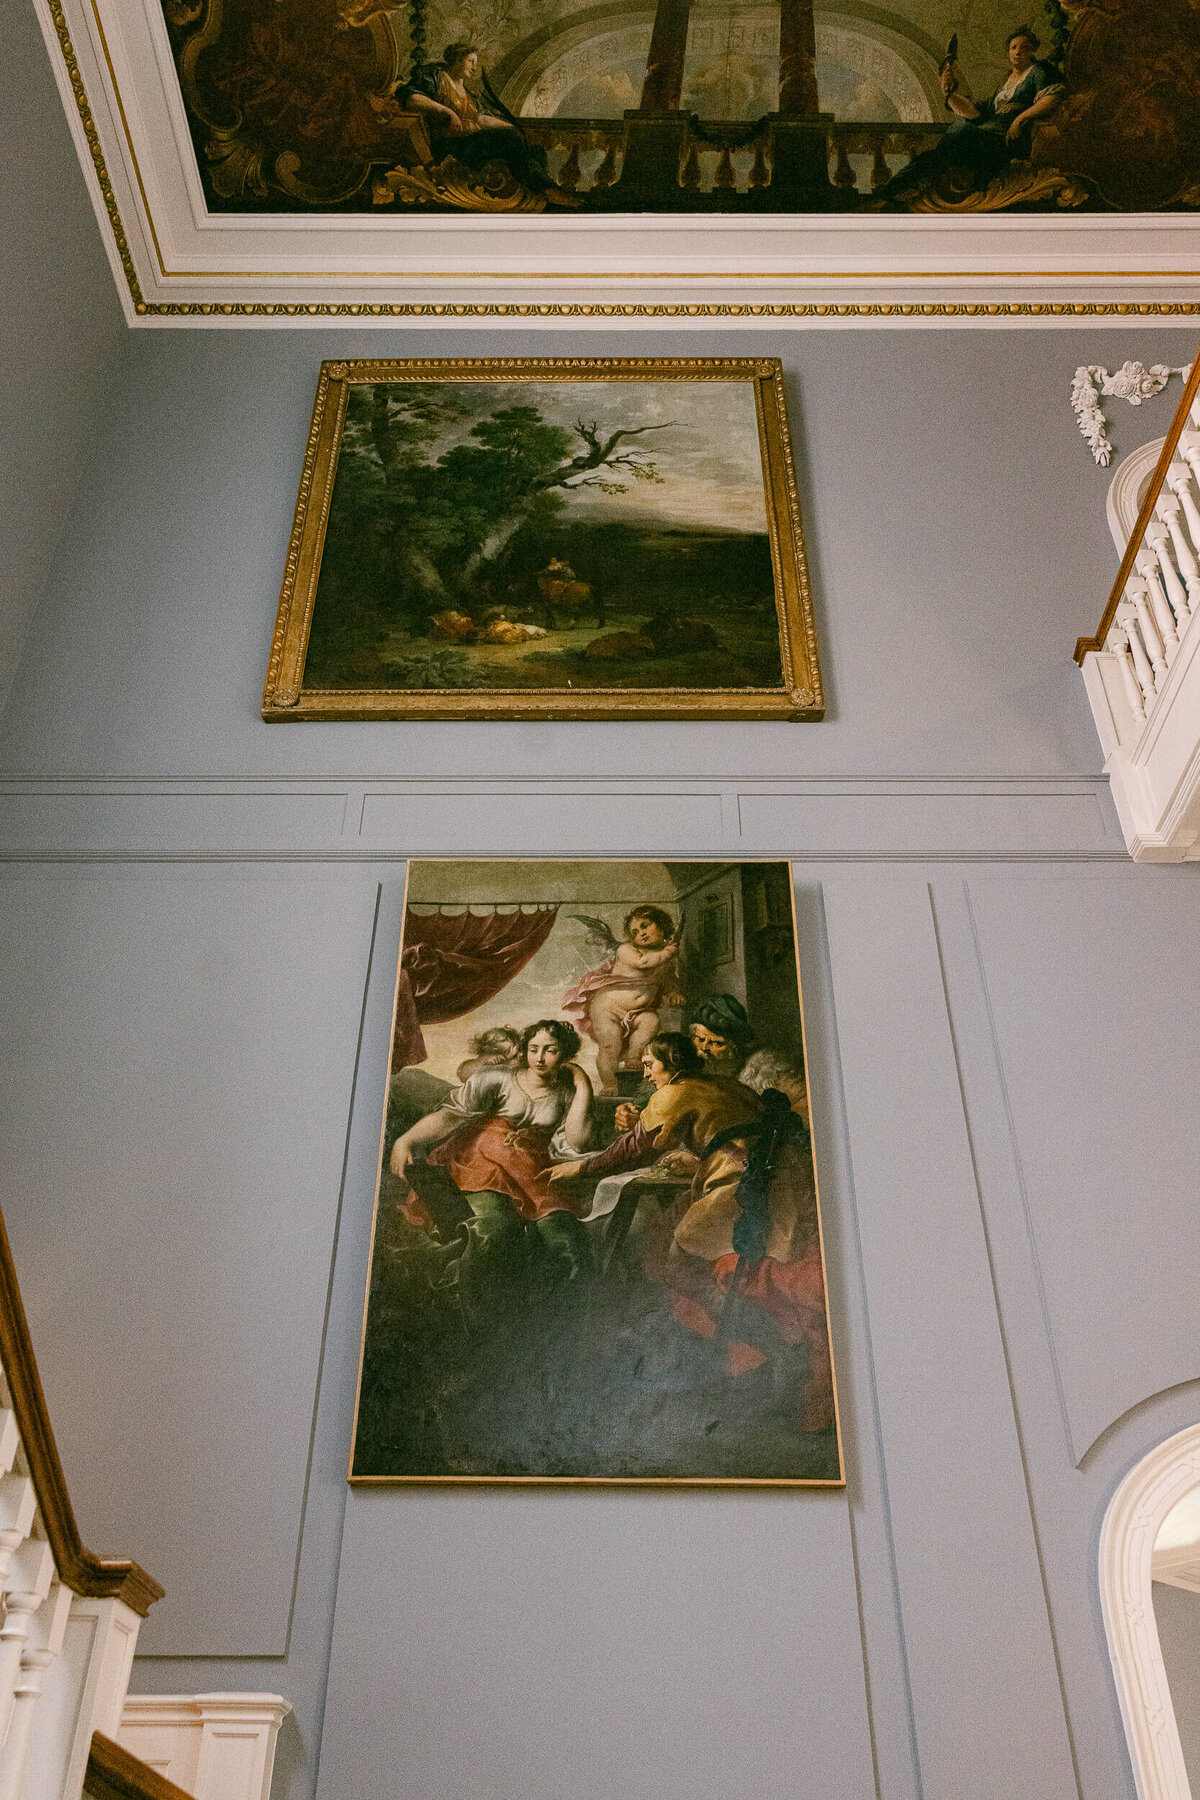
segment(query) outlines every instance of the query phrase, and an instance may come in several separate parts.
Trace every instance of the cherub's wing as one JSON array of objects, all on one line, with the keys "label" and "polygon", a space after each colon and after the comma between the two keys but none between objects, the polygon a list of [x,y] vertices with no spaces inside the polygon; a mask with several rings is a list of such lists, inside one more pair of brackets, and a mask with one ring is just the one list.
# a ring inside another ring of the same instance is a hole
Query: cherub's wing
[{"label": "cherub's wing", "polygon": [[582,914],[572,914],[568,916],[585,924],[588,929],[588,937],[590,941],[602,946],[609,952],[615,952],[619,945],[619,941],[605,921],[593,916]]}]

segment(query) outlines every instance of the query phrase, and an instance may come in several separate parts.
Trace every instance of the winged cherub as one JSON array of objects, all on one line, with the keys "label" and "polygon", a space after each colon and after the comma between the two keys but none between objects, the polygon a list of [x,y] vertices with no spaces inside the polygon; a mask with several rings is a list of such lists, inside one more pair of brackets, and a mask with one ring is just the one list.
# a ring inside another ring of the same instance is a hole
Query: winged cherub
[{"label": "winged cherub", "polygon": [[625,941],[619,943],[605,922],[589,915],[571,914],[588,928],[587,943],[607,951],[604,960],[563,996],[562,1007],[597,1044],[598,1093],[609,1095],[617,1093],[617,1072],[621,1065],[639,1067],[642,1050],[660,1028],[660,1007],[683,1005],[683,996],[678,990],[678,950],[675,924],[668,913],[655,906],[637,906],[624,919]]}]

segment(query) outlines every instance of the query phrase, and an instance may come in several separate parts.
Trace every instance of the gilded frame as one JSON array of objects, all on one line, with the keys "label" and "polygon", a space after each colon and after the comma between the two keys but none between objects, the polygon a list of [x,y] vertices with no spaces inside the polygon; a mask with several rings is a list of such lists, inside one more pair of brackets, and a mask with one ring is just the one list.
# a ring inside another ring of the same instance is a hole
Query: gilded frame
[{"label": "gilded frame", "polygon": [[[281,589],[262,703],[262,716],[267,722],[412,719],[507,720],[739,719],[815,721],[824,717],[824,702],[810,581],[779,358],[388,359],[322,362]],[[754,390],[781,655],[782,682],[779,688],[709,689],[694,688],[482,689],[305,689],[304,671],[348,397],[352,386],[390,381],[443,383],[496,382],[751,382]]]},{"label": "gilded frame", "polygon": [[[811,1167],[816,1208],[816,1242],[821,1275],[825,1327],[830,1354],[829,1374],[836,1473],[817,1476],[697,1475],[500,1474],[358,1473],[356,1467],[374,1271],[379,1239],[380,1212],[388,1137],[389,1098],[394,1069],[394,1037],[404,964],[405,938],[414,867],[468,863],[472,866],[549,862],[596,866],[620,860],[633,864],[654,862],[648,857],[539,859],[498,857],[447,858],[421,857],[406,862],[400,938],[397,950],[392,1022],[379,1137],[379,1147],[346,1480],[351,1487],[496,1488],[673,1488],[706,1489],[730,1487],[842,1490],[847,1486],[837,1366],[830,1302],[817,1121],[810,1120]],[[788,913],[800,1030],[800,1045],[804,1083],[811,1097],[812,1081],[795,896],[795,870],[789,858],[747,857],[732,863],[712,858],[695,858],[694,867],[708,866],[714,871],[744,870],[775,865],[787,870],[789,904]]]}]

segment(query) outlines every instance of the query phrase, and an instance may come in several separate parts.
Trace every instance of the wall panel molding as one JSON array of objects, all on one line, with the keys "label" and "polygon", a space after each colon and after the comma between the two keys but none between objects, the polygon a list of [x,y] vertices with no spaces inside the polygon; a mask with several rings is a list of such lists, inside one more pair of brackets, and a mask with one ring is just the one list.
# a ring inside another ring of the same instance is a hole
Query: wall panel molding
[{"label": "wall panel molding", "polygon": [[1125,861],[1126,854],[1103,778],[1004,780],[930,778],[748,781],[742,776],[691,782],[655,780],[510,781],[190,779],[62,780],[11,777],[0,780],[0,861],[97,858],[372,860],[397,855],[444,854],[447,842],[463,855],[573,853],[650,855],[686,846],[692,854],[789,855],[799,861]]},{"label": "wall panel molding", "polygon": [[1074,1793],[1076,1783],[984,1232],[928,885],[898,877],[868,883],[833,880],[824,890],[857,1213],[898,1584],[925,1800],[952,1800],[985,1792],[995,1800]]},{"label": "wall panel molding", "polygon": [[1194,1072],[1200,1043],[1196,1002],[1200,989],[1188,931],[1190,917],[1161,879],[1134,876],[1119,892],[1079,883],[1066,908],[1059,888],[1018,880],[970,884],[968,898],[1016,1169],[1073,1462],[1077,1467],[1115,1422],[1158,1394],[1200,1378],[1190,1266],[1179,1250],[1194,1240],[1194,1177],[1178,1124],[1194,1111]]}]

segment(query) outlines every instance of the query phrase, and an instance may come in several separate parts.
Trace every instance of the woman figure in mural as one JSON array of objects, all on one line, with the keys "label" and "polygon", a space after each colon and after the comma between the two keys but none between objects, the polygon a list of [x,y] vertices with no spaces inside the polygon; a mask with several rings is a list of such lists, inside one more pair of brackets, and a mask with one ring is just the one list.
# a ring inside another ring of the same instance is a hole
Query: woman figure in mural
[{"label": "woman figure in mural", "polygon": [[976,102],[961,86],[956,64],[948,63],[941,72],[941,84],[948,108],[957,116],[936,147],[919,155],[881,190],[882,199],[902,198],[952,170],[967,175],[973,189],[981,190],[1013,161],[1030,156],[1033,125],[1057,112],[1067,91],[1063,73],[1053,64],[1037,57],[1041,42],[1031,28],[1022,24],[1007,39],[1008,76],[992,96]]},{"label": "woman figure in mural", "polygon": [[[517,1042],[515,1060],[476,1069],[433,1111],[395,1140],[388,1163],[392,1173],[405,1180],[415,1162],[425,1161],[446,1173],[470,1207],[465,1246],[455,1242],[442,1278],[465,1286],[488,1265],[498,1270],[522,1250],[526,1224],[536,1229],[543,1249],[572,1276],[586,1263],[587,1238],[575,1215],[586,1210],[549,1184],[556,1159],[577,1157],[590,1143],[593,1090],[588,1076],[573,1060],[581,1045],[575,1027],[559,1019],[542,1019],[524,1028]],[[413,1222],[422,1223],[419,1200]]]},{"label": "woman figure in mural", "polygon": [[515,178],[532,191],[542,191],[552,185],[544,151],[526,141],[513,121],[481,110],[466,85],[479,71],[479,49],[465,41],[449,44],[440,62],[419,64],[398,96],[405,105],[423,116],[437,158],[448,153],[470,170],[480,172],[490,163],[500,162]]},{"label": "woman figure in mural", "polygon": [[599,1093],[610,1096],[618,1092],[617,1073],[622,1066],[638,1067],[644,1048],[660,1027],[660,1008],[683,1005],[683,995],[678,992],[678,952],[675,923],[663,909],[648,904],[633,908],[624,919],[625,942],[614,947],[611,955],[563,996],[562,1010],[576,1017],[583,1030],[596,1041]]},{"label": "woman figure in mural", "polygon": [[669,1031],[655,1035],[644,1047],[641,1068],[655,1092],[627,1131],[605,1150],[555,1167],[549,1179],[555,1184],[578,1177],[595,1178],[661,1163],[666,1152],[677,1169],[685,1165],[693,1172],[690,1189],[663,1221],[670,1234],[665,1256],[651,1243],[643,1252],[646,1274],[666,1282],[677,1321],[701,1337],[717,1339],[727,1372],[741,1377],[771,1364],[782,1378],[794,1375],[792,1351],[807,1358],[800,1422],[805,1431],[825,1430],[833,1425],[833,1401],[815,1189],[808,1132],[780,1094],[756,1095],[738,1082],[712,1075],[688,1035]]},{"label": "woman figure in mural", "polygon": [[804,1073],[776,1052],[759,1045],[744,1005],[733,994],[720,994],[703,1001],[692,1010],[688,1033],[708,1073],[735,1080],[759,1095],[769,1088],[784,1093],[792,1110],[809,1123],[807,1086]]}]

